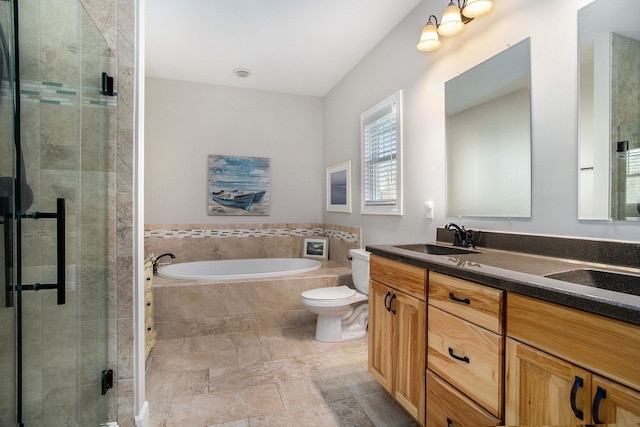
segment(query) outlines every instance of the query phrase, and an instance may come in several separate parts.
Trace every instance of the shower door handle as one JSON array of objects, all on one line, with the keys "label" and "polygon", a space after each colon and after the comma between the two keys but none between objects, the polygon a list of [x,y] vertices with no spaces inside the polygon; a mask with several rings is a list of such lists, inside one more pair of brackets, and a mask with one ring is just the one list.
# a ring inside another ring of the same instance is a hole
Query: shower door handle
[{"label": "shower door handle", "polygon": [[66,217],[65,206],[65,199],[57,198],[57,208],[55,213],[44,213],[40,212],[28,213],[23,214],[23,217],[36,219],[45,218],[56,218],[57,254],[57,283],[51,284],[43,284],[37,283],[33,285],[22,285],[22,290],[28,290],[55,289],[57,292],[57,305],[65,304],[66,293],[65,292],[65,282],[66,278],[65,273],[66,249],[65,240],[65,221]]},{"label": "shower door handle", "polygon": [[2,220],[4,235],[4,252],[5,292],[5,307],[12,307],[14,303],[13,300],[13,292],[14,288],[13,281],[13,214],[10,205],[10,197],[0,197],[0,216]]}]

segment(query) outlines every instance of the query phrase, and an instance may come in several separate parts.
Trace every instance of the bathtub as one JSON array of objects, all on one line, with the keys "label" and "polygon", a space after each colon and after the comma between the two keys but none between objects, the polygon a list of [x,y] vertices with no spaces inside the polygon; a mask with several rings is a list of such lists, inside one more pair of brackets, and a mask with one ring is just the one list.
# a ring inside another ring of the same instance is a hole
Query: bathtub
[{"label": "bathtub", "polygon": [[224,280],[256,279],[290,275],[318,270],[321,266],[320,261],[303,258],[259,258],[257,259],[222,260],[179,263],[162,266],[158,268],[158,275],[165,278],[174,279],[205,280],[213,281]]}]

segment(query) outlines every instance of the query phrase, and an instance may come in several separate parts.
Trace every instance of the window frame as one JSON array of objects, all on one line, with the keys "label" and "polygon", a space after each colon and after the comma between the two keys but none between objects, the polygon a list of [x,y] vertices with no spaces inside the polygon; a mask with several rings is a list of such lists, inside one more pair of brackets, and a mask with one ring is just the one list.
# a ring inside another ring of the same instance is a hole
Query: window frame
[{"label": "window frame", "polygon": [[[402,89],[393,94],[361,114],[361,214],[370,215],[403,215],[402,154],[403,129],[402,116]],[[366,186],[367,160],[366,156],[367,148],[365,138],[365,127],[370,124],[394,112],[396,141],[395,142],[395,165],[396,169],[395,178],[395,201],[392,203],[388,202],[384,202],[369,204],[366,200],[367,189]]]}]

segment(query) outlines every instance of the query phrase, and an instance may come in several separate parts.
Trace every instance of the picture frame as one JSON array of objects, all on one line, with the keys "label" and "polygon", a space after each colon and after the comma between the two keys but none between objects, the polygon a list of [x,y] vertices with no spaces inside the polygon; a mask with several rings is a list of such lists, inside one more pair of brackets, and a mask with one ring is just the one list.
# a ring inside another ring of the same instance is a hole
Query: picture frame
[{"label": "picture frame", "polygon": [[314,237],[312,238],[304,238],[302,248],[302,256],[306,258],[312,258],[320,260],[327,260],[329,252],[329,239],[326,237]]},{"label": "picture frame", "polygon": [[351,160],[328,166],[326,173],[326,210],[329,212],[352,213],[351,192]]}]

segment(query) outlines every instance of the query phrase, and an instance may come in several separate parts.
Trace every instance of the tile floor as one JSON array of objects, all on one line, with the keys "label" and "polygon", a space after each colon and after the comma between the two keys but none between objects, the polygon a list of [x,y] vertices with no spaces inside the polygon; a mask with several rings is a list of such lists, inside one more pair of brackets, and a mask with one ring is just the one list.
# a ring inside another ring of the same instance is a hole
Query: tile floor
[{"label": "tile floor", "polygon": [[150,406],[151,426],[156,427],[229,427],[279,426],[312,427],[355,426],[418,426],[367,372],[367,338],[341,343],[322,343],[314,340],[315,324],[304,327],[243,332],[187,338],[159,340],[148,363],[146,379],[146,396]]}]

